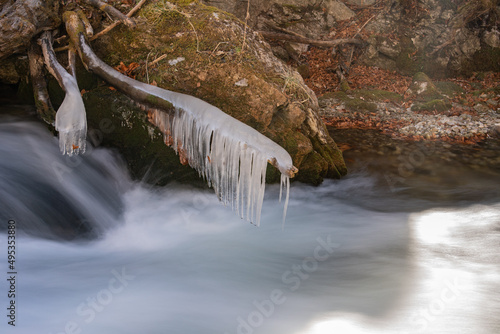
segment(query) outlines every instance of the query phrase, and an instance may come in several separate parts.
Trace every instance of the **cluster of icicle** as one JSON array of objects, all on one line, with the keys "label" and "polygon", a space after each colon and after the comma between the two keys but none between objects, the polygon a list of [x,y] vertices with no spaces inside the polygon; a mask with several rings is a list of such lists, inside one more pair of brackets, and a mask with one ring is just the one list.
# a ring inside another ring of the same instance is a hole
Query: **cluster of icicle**
[{"label": "cluster of icicle", "polygon": [[265,188],[266,170],[268,161],[273,161],[282,173],[281,179],[280,202],[282,195],[282,189],[286,187],[286,197],[283,218],[284,224],[289,194],[289,172],[295,170],[290,155],[280,146],[247,125],[229,116],[217,108],[199,99],[186,95],[151,87],[153,95],[160,96],[174,104],[175,113],[169,113],[156,109],[150,109],[150,120],[160,129],[165,136],[165,142],[171,145],[177,153],[181,152],[188,162],[214,189],[220,201],[231,208],[242,218],[259,226]]},{"label": "cluster of icicle", "polygon": [[77,154],[85,152],[87,127],[86,114],[84,104],[75,77],[74,77],[63,69],[60,73],[64,82],[65,92],[66,94],[64,99],[56,114],[55,124],[55,128],[59,133],[59,146],[62,153],[70,155]]}]

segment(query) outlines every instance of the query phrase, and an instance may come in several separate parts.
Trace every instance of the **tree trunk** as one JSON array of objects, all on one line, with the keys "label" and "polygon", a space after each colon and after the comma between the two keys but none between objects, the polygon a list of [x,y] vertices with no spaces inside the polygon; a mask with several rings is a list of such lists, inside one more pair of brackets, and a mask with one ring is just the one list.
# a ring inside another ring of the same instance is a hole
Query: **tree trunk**
[{"label": "tree trunk", "polygon": [[59,12],[60,6],[58,0],[0,0],[0,60],[5,58],[15,53],[26,53],[32,37],[45,30],[52,30],[58,27],[61,23]]}]

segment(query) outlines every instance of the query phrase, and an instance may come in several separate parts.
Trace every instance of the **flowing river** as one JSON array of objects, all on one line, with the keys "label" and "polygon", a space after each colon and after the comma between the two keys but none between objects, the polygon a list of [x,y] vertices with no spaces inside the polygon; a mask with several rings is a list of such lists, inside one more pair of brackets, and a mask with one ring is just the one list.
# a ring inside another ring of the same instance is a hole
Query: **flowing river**
[{"label": "flowing river", "polygon": [[[6,116],[0,119],[0,250],[0,268],[3,278],[0,284],[1,333],[182,334],[240,334],[460,333],[500,333],[500,171],[485,165],[469,166],[462,162],[463,154],[455,146],[435,149],[424,146],[409,146],[377,142],[377,136],[368,141],[378,148],[370,153],[358,148],[345,152],[351,174],[342,180],[328,180],[318,187],[295,183],[291,187],[287,219],[282,230],[282,203],[278,203],[279,185],[267,185],[260,228],[240,220],[229,208],[219,204],[212,190],[176,184],[160,188],[130,180],[124,164],[115,152],[99,148],[91,149],[82,157],[62,157],[56,139],[41,124]],[[8,263],[7,240],[12,224],[16,225],[15,262]],[[12,300],[15,306],[13,327],[11,318]],[[450,151],[456,156],[443,160]],[[485,160],[499,159],[497,153]],[[499,152],[486,147],[482,152]],[[16,297],[7,296],[13,288]]]}]

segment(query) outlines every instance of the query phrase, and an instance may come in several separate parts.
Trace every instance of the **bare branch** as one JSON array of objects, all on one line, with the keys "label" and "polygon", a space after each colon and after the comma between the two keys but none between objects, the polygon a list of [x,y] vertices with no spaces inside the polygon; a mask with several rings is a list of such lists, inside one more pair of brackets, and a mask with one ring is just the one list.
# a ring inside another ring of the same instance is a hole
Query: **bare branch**
[{"label": "bare branch", "polygon": [[135,22],[129,17],[124,14],[112,6],[105,3],[99,0],[85,0],[85,2],[105,12],[111,16],[112,17],[122,22],[130,28],[135,28],[136,26]]}]

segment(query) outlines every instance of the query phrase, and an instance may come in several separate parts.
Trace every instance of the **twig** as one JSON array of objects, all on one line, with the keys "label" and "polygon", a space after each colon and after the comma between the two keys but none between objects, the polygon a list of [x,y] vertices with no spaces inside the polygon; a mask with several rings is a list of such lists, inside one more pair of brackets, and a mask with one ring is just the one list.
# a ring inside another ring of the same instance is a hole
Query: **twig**
[{"label": "twig", "polygon": [[164,59],[167,57],[167,54],[163,54],[163,55],[154,60],[150,63],[151,66],[155,65],[155,64]]},{"label": "twig", "polygon": [[368,19],[359,29],[358,32],[352,37],[354,38],[358,35],[372,19],[376,17],[376,15],[374,15]]},{"label": "twig", "polygon": [[330,41],[317,40],[295,36],[281,33],[268,32],[264,31],[258,31],[264,38],[284,40],[295,42],[303,44],[309,44],[318,46],[323,47],[331,47],[336,46],[342,44],[350,44],[363,45],[364,41],[357,39],[352,38],[338,39]]},{"label": "twig", "polygon": [[[114,28],[118,25],[122,23],[121,21],[116,21],[98,33],[93,36],[90,40],[92,41],[96,39],[105,34]],[[137,5],[126,14],[127,17],[132,17],[141,7],[146,1],[147,0],[141,0]]]},{"label": "twig", "polygon": [[198,35],[196,29],[190,19],[190,15],[179,10],[175,4],[169,2],[165,2],[168,8],[166,8],[164,4],[164,6],[165,10],[169,10],[177,13],[185,17],[187,21],[190,25],[195,34],[197,49],[197,53],[201,53],[199,46],[200,44]]},{"label": "twig", "polygon": [[246,43],[246,38],[248,26],[248,20],[250,17],[249,8],[250,10],[250,0],[247,0],[247,10],[245,20],[245,25],[244,30],[243,41],[241,49],[241,53],[243,53]]},{"label": "twig", "polygon": [[152,51],[152,49],[148,54],[146,60],[146,65],[145,63],[146,71],[146,76],[147,82],[149,85],[149,80],[148,65],[149,57]]},{"label": "twig", "polygon": [[296,36],[302,38],[308,38],[303,35],[297,33],[287,29],[283,28],[267,23],[266,25],[270,28],[281,32],[287,34]]},{"label": "twig", "polygon": [[112,17],[122,22],[128,26],[130,28],[134,28],[136,25],[134,21],[128,16],[124,14],[112,6],[99,0],[85,0],[85,2],[103,11]]}]

